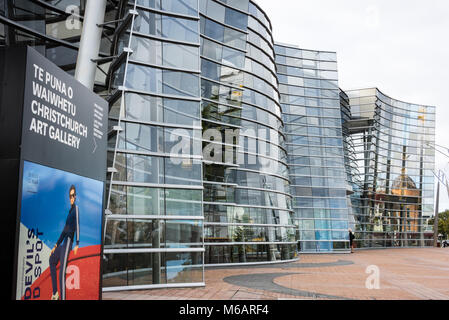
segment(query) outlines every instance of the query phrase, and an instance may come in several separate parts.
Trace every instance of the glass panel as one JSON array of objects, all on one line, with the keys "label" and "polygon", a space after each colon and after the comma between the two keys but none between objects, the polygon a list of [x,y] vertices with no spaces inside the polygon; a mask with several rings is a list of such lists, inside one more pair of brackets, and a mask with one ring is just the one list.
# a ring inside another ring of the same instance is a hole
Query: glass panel
[{"label": "glass panel", "polygon": [[168,99],[164,99],[164,122],[176,124],[196,126],[200,126],[200,104],[199,102],[180,100]]},{"label": "glass panel", "polygon": [[197,43],[199,42],[198,29],[198,21],[194,20],[166,16],[142,10],[138,10],[139,14],[135,19],[133,27],[135,31],[146,34],[152,35],[183,41]]},{"label": "glass panel", "polygon": [[192,190],[170,189],[166,189],[165,193],[166,201],[166,215],[183,216],[203,216],[202,201],[202,190]]},{"label": "glass panel", "polygon": [[[161,253],[129,253],[126,267],[127,267],[128,279],[128,285],[144,285],[166,283],[165,264],[164,258],[165,254]],[[159,265],[160,267],[160,279],[156,278],[153,272],[153,268]]]},{"label": "glass panel", "polygon": [[182,68],[186,69],[199,70],[199,52],[198,48],[194,47],[176,44],[170,43],[163,43],[163,65],[173,67]]},{"label": "glass panel", "polygon": [[202,253],[166,253],[167,277],[167,283],[186,283],[203,282]]},{"label": "glass panel", "polygon": [[205,261],[208,263],[234,263],[257,262],[284,260],[294,259],[296,251],[296,245],[269,245],[262,244],[258,245],[245,245],[223,246],[206,246]]},{"label": "glass panel", "polygon": [[181,159],[165,158],[165,173],[166,171],[165,182],[166,184],[179,185],[202,185],[201,162],[189,159]]},{"label": "glass panel", "polygon": [[162,129],[157,127],[137,124],[133,123],[126,123],[126,149],[131,150],[137,150],[155,152],[163,152],[163,133]]},{"label": "glass panel", "polygon": [[161,0],[162,4],[162,9],[165,10],[182,14],[197,16],[198,14],[198,0]]},{"label": "glass panel", "polygon": [[178,40],[190,42],[199,43],[198,29],[199,27],[197,21],[171,17],[169,16],[162,16],[162,37],[165,37]]},{"label": "glass panel", "polygon": [[131,37],[131,48],[133,52],[130,58],[133,60],[141,61],[146,63],[159,65],[162,64],[162,51],[161,42],[159,41],[144,38],[136,36]]},{"label": "glass panel", "polygon": [[133,30],[142,33],[151,35],[160,36],[162,27],[161,22],[161,15],[159,14],[137,9],[139,15],[135,18],[134,23]]},{"label": "glass panel", "polygon": [[126,219],[118,220],[109,220],[108,218],[106,225],[105,239],[104,242],[105,248],[126,248],[128,243],[127,223]]},{"label": "glass panel", "polygon": [[161,8],[160,4],[160,0],[138,0],[135,2],[139,5],[144,6],[150,8],[154,8],[160,10]]},{"label": "glass panel", "polygon": [[225,0],[227,1],[222,1],[228,4],[229,6],[234,7],[243,11],[247,12],[248,10],[248,6],[249,0]]},{"label": "glass panel", "polygon": [[224,38],[223,42],[228,45],[231,46],[244,50],[246,46],[246,34],[243,33],[232,29],[230,28],[225,28],[224,33]]},{"label": "glass panel", "polygon": [[245,59],[245,55],[243,52],[226,47],[223,47],[223,63],[242,69],[244,67]]},{"label": "glass panel", "polygon": [[166,220],[166,228],[167,242],[166,244],[168,248],[181,248],[198,247],[202,247],[202,235],[203,231],[202,226],[202,222],[195,220]]},{"label": "glass panel", "polygon": [[183,72],[179,72],[164,70],[163,77],[163,93],[168,94],[172,94],[177,95],[199,97],[199,79],[198,75]]},{"label": "glass panel", "polygon": [[128,66],[126,81],[126,86],[130,88],[148,92],[158,93],[162,91],[162,70],[154,68],[141,66],[129,63]]},{"label": "glass panel", "polygon": [[128,248],[158,248],[165,247],[165,224],[164,220],[136,220],[128,219],[127,229],[128,233]]},{"label": "glass panel", "polygon": [[127,214],[127,206],[126,208],[127,202],[127,197],[126,188],[127,187],[123,186],[112,185],[111,190],[110,203],[109,208],[113,214],[119,214],[123,215]]},{"label": "glass panel", "polygon": [[154,93],[160,93],[177,95],[199,97],[199,79],[198,75],[184,72],[173,71],[167,70],[163,70],[156,68],[137,65],[130,63],[128,66],[128,70],[126,82],[126,87],[134,89]]},{"label": "glass panel", "polygon": [[211,20],[207,19],[205,21],[204,31],[204,35],[220,42],[223,42],[224,38],[224,33],[225,27]]},{"label": "glass panel", "polygon": [[[174,157],[178,155],[188,156],[199,152],[201,153],[201,147],[198,151],[198,145],[202,141],[198,141],[192,137],[193,133],[199,132],[199,130],[196,131],[184,129],[170,129],[166,128],[165,131],[164,143],[165,147],[165,151]],[[175,159],[172,161],[179,162],[185,162],[187,165],[191,159],[185,158],[187,159]]]},{"label": "glass panel", "polygon": [[219,81],[220,79],[220,65],[204,59],[202,59],[201,64],[201,75],[206,78],[208,78],[212,80]]},{"label": "glass panel", "polygon": [[207,16],[219,22],[224,23],[225,19],[225,7],[222,5],[214,1],[210,0],[208,0],[207,3]]},{"label": "glass panel", "polygon": [[163,122],[163,111],[162,98],[155,97],[151,96],[141,95],[133,93],[126,93],[125,98],[125,114],[127,119],[137,120],[144,121],[148,121]]},{"label": "glass panel", "polygon": [[226,7],[225,23],[232,26],[240,29],[245,30],[247,29],[248,20],[248,16],[247,15],[235,10]]},{"label": "glass panel", "polygon": [[201,47],[202,51],[202,55],[206,57],[217,61],[221,61],[222,59],[222,47],[221,45],[209,40],[202,38],[202,45]]},{"label": "glass panel", "polygon": [[142,155],[127,154],[127,181],[131,182],[160,184],[164,183],[164,175],[163,158],[157,157],[142,156]]},{"label": "glass panel", "polygon": [[127,214],[132,215],[164,215],[164,194],[163,189],[153,188],[127,187]]},{"label": "glass panel", "polygon": [[104,254],[103,267],[103,279],[102,283],[104,287],[128,286],[128,279],[127,268],[128,270],[127,261],[127,254]]}]

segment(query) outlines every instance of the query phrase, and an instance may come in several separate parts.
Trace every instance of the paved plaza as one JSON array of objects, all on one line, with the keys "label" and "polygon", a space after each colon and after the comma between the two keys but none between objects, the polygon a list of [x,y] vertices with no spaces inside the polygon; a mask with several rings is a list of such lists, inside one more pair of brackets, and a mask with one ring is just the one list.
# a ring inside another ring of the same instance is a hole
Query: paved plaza
[{"label": "paved plaza", "polygon": [[103,300],[292,300],[296,299],[335,300],[449,300],[449,249],[433,248],[417,249],[360,250],[352,254],[341,254],[337,255],[321,254],[312,255],[302,254],[300,261],[292,263],[260,266],[206,268],[205,273],[206,287],[194,288],[156,289],[158,290],[110,292],[103,294]]}]

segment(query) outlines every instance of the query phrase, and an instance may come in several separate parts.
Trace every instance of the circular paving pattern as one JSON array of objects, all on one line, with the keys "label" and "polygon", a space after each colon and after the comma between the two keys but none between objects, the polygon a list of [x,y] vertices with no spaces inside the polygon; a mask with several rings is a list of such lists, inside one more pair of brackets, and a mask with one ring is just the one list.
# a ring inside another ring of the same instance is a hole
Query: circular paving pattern
[{"label": "circular paving pattern", "polygon": [[[349,298],[338,296],[318,293],[286,287],[275,282],[275,279],[280,277],[291,276],[306,275],[303,273],[262,273],[260,274],[245,274],[226,277],[222,280],[227,283],[252,289],[270,291],[270,292],[286,294],[294,296],[318,299],[316,298],[344,300]],[[281,269],[311,268],[326,267],[345,266],[354,264],[352,261],[342,260],[332,262],[312,263],[291,263],[282,265]],[[240,266],[240,268],[270,268],[266,265],[262,266],[256,265],[258,266]]]},{"label": "circular paving pattern", "polygon": [[262,273],[260,274],[250,274],[231,276],[224,278],[223,281],[233,285],[245,287],[252,289],[261,290],[265,290],[271,292],[277,293],[286,294],[293,296],[312,298],[316,299],[317,298],[330,299],[347,300],[347,298],[337,296],[322,294],[301,290],[289,288],[275,283],[274,280],[277,278],[292,275],[301,275],[297,273]]}]

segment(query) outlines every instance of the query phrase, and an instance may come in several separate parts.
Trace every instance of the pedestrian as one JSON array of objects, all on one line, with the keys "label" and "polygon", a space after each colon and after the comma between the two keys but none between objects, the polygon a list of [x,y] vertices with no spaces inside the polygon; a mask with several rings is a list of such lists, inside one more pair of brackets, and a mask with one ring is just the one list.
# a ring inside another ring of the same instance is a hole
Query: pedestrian
[{"label": "pedestrian", "polygon": [[352,229],[349,229],[349,239],[350,243],[351,253],[355,252],[354,251],[353,241],[355,237],[352,231]]}]

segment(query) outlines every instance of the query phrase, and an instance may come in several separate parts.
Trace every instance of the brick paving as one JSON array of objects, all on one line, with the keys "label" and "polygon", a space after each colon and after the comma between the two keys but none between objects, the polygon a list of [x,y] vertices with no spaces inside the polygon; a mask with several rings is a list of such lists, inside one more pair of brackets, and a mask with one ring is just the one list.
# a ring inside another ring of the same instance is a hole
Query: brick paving
[{"label": "brick paving", "polygon": [[[103,300],[248,300],[337,299],[380,300],[449,300],[449,249],[433,248],[417,249],[359,250],[353,254],[341,255],[318,255],[302,254],[300,261],[294,263],[251,267],[205,268],[206,287],[196,288],[179,288],[112,292],[103,293]],[[368,266],[376,266],[379,271],[379,289],[368,289],[365,285],[370,274],[366,272]]]}]

